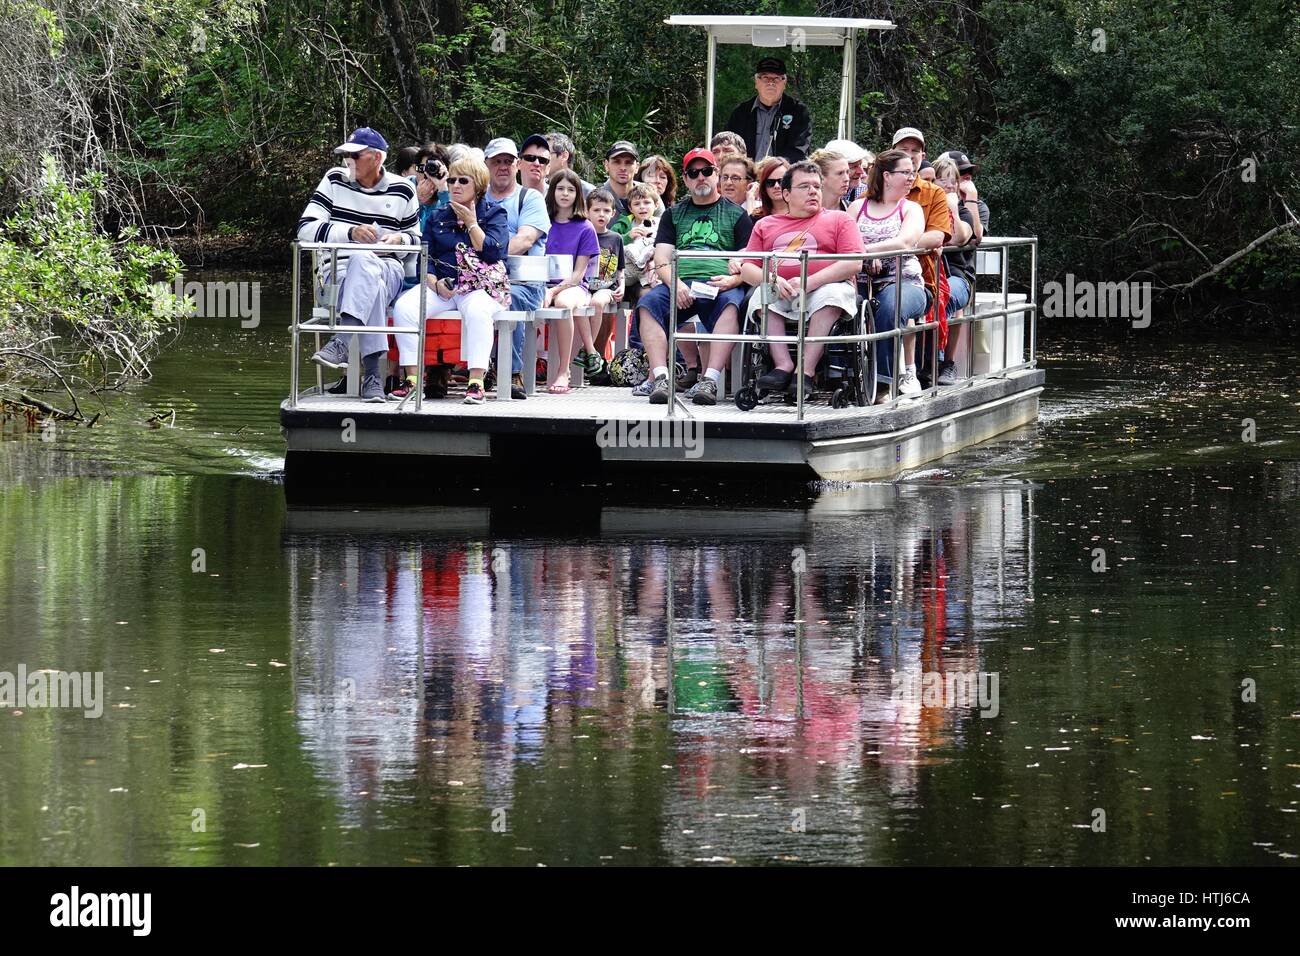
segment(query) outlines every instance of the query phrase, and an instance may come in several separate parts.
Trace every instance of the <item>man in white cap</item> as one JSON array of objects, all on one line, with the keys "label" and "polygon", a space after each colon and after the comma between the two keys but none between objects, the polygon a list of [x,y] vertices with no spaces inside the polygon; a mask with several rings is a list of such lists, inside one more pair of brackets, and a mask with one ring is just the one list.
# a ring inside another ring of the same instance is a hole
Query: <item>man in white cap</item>
[{"label": "man in white cap", "polygon": [[849,182],[848,189],[843,198],[842,207],[846,210],[850,204],[858,198],[865,189],[865,167],[873,158],[870,152],[864,149],[851,140],[845,139],[836,139],[827,143],[824,150],[836,153],[845,158],[849,165]]},{"label": "man in white cap", "polygon": [[[484,152],[489,173],[489,186],[484,198],[487,204],[505,206],[510,239],[509,256],[541,256],[545,254],[546,240],[551,226],[540,185],[543,173],[550,165],[549,144],[544,137],[534,133],[524,140],[523,159],[512,138],[500,137],[490,140]],[[526,331],[523,323],[515,323],[512,332],[512,360],[511,393],[514,399],[527,398],[521,379]],[[515,311],[531,311],[541,307],[545,285],[535,282],[511,282],[511,305]],[[516,182],[517,170],[524,177],[523,186]]]},{"label": "man in white cap", "polygon": [[[938,250],[952,238],[953,222],[945,191],[933,182],[922,178],[918,174],[906,198],[920,205],[925,217],[925,230],[916,244],[916,248],[934,250],[931,254],[919,256],[924,282],[934,297],[938,296]],[[901,127],[895,133],[890,144],[911,157],[915,168],[919,170],[921,162],[925,159],[925,141],[923,133],[915,127]],[[928,388],[935,370],[929,367],[930,348],[918,349],[918,378],[924,389]],[[946,343],[946,314],[940,317],[940,352]]]},{"label": "man in white cap", "polygon": [[[330,169],[315,189],[298,223],[296,232],[298,241],[416,246],[421,243],[416,189],[409,180],[383,168],[389,145],[379,133],[369,127],[358,129],[333,152],[343,155],[345,166]],[[329,274],[334,258],[330,253],[320,255],[321,276],[326,285],[338,279],[338,324],[383,328],[387,326],[387,308],[402,290],[405,268],[403,259],[415,266],[415,255],[396,257],[365,250],[353,252],[343,249],[337,251],[337,277]],[[312,361],[326,368],[346,369],[351,343],[356,340],[362,360],[361,398],[368,402],[385,402],[379,367],[380,356],[387,352],[387,334],[381,331],[357,335],[340,333],[312,356]]]}]

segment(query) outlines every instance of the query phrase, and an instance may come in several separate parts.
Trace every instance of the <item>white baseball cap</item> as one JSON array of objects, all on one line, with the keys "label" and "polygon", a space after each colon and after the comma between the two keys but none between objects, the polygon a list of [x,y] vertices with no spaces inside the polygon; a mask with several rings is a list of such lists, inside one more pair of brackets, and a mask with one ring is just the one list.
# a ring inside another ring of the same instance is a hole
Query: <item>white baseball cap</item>
[{"label": "white baseball cap", "polygon": [[904,139],[911,138],[917,139],[924,147],[925,139],[921,131],[913,127],[902,127],[895,132],[891,142],[891,146],[895,146]]},{"label": "white baseball cap", "polygon": [[827,143],[824,148],[829,151],[837,153],[846,159],[850,165],[866,158],[868,152],[852,141],[847,139],[836,139]]},{"label": "white baseball cap", "polygon": [[484,160],[490,159],[498,155],[506,154],[517,158],[520,152],[512,139],[504,137],[498,137],[489,141],[484,151]]}]

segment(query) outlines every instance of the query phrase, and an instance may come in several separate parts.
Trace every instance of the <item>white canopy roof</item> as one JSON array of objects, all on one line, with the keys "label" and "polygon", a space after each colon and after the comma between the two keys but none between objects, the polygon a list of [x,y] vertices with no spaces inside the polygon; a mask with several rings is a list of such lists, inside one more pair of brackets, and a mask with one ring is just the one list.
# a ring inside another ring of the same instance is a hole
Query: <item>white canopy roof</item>
[{"label": "white canopy roof", "polygon": [[895,28],[893,21],[874,19],[783,16],[734,16],[672,15],[664,21],[667,25],[699,27],[708,30],[717,43],[750,45],[761,47],[783,47],[793,45],[797,42],[810,46],[842,46],[848,36],[859,30],[891,30]]}]

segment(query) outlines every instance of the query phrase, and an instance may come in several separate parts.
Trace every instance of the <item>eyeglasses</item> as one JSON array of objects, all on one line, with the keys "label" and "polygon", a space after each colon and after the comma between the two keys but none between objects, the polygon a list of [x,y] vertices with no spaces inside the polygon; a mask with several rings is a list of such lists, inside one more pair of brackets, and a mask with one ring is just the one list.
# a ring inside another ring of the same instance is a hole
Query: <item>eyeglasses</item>
[{"label": "eyeglasses", "polygon": [[759,74],[757,77],[758,80],[765,83],[776,83],[785,79],[785,77],[781,75],[769,74]]},{"label": "eyeglasses", "polygon": [[717,171],[716,167],[707,165],[688,169],[684,172],[687,179],[696,179],[702,176],[707,177],[712,175]]},{"label": "eyeglasses", "polygon": [[765,188],[770,188],[780,186],[782,182],[782,177],[773,177],[765,179],[763,184]]},{"label": "eyeglasses", "polygon": [[742,175],[728,174],[720,177],[722,182],[740,182],[745,181],[747,177]]},{"label": "eyeglasses", "polygon": [[819,183],[811,182],[807,182],[796,186],[793,186],[790,191],[810,191],[815,190],[820,191],[822,187]]},{"label": "eyeglasses", "polygon": [[917,177],[917,173],[911,170],[906,170],[896,169],[883,171],[890,174],[897,173],[901,174],[910,179],[913,179]]},{"label": "eyeglasses", "polygon": [[527,154],[520,157],[521,161],[537,164],[544,166],[549,165],[550,161],[551,161],[549,157],[543,156],[536,154]]},{"label": "eyeglasses", "polygon": [[454,176],[447,179],[449,185],[469,185],[474,183],[474,181],[471,177],[463,176]]}]

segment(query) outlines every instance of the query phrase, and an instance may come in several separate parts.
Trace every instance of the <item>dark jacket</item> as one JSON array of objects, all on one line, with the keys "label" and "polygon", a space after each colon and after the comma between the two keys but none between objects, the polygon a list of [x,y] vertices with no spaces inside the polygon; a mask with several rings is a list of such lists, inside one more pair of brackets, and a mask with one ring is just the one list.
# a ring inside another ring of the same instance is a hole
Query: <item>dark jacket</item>
[{"label": "dark jacket", "polygon": [[[429,275],[454,280],[458,275],[455,252],[457,244],[464,243],[472,249],[467,229],[461,228],[455,213],[449,205],[434,210],[424,222],[423,240],[429,247]],[[484,231],[484,242],[482,250],[476,253],[484,263],[503,261],[506,257],[510,238],[507,223],[507,212],[504,206],[488,204],[481,197],[476,204],[477,221]]]},{"label": "dark jacket", "polygon": [[[775,140],[767,155],[780,156],[791,162],[806,159],[811,147],[811,118],[806,106],[787,94],[782,97],[777,114]],[[758,99],[755,97],[738,105],[732,112],[723,128],[736,133],[745,141],[749,157],[753,160],[758,154]],[[785,123],[785,117],[790,117],[789,123]]]}]

